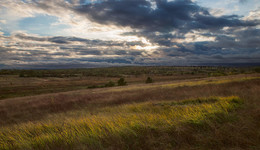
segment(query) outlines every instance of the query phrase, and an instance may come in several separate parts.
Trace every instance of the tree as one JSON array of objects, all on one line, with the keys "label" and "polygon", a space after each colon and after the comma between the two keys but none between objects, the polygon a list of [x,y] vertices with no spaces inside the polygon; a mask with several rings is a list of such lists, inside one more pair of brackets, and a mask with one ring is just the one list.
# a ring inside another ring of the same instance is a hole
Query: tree
[{"label": "tree", "polygon": [[153,83],[153,81],[151,77],[147,77],[146,81],[144,82],[147,83]]},{"label": "tree", "polygon": [[127,84],[127,82],[123,79],[125,78],[120,78],[118,81],[118,86],[123,86]]}]

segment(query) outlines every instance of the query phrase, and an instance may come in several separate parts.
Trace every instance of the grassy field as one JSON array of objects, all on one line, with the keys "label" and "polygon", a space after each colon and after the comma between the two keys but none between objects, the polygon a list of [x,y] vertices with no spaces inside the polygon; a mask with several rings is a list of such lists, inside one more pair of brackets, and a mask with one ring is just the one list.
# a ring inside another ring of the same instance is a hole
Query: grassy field
[{"label": "grassy field", "polygon": [[[198,76],[189,78],[175,77],[171,79],[172,76],[154,75],[153,79],[158,78],[157,82],[146,84],[144,82],[146,75],[141,76],[125,78],[128,79],[132,78],[127,86],[120,86],[89,89],[85,88],[64,90],[67,92],[60,92],[55,89],[53,93],[49,92],[39,95],[19,97],[19,93],[15,98],[1,99],[0,104],[0,149],[26,149],[30,150],[39,149],[61,150],[66,149],[148,149],[243,149],[260,149],[260,97],[259,93],[260,89],[260,76],[256,73],[247,74],[229,75],[214,77]],[[49,83],[52,80],[70,81],[79,77],[61,78],[50,77],[46,78],[31,77],[21,78],[14,75],[5,75],[6,78],[10,77],[19,80],[28,80],[23,84],[28,84],[28,86],[39,83],[37,80],[48,80]],[[62,87],[65,84],[57,82],[58,86]],[[99,77],[93,77],[93,82]],[[71,84],[77,87],[73,81]]]},{"label": "grassy field", "polygon": [[53,93],[76,90],[91,88],[95,88],[106,87],[106,83],[113,82],[116,84],[119,79],[123,77],[127,81],[128,85],[140,83],[144,83],[147,77],[151,77],[155,82],[187,80],[188,79],[196,79],[210,77],[233,75],[241,74],[250,74],[260,72],[258,67],[245,68],[219,67],[203,67],[123,67],[80,69],[54,70],[0,70],[0,100],[2,99],[25,96],[44,94],[49,93]]},{"label": "grassy field", "polygon": [[[239,107],[243,102],[239,97],[225,97],[221,98],[217,97],[213,97],[209,98],[182,101],[178,102],[155,102],[120,105],[122,106],[107,107],[100,109],[97,115],[86,114],[81,116],[73,115],[54,118],[50,121],[43,121],[35,123],[27,123],[16,126],[2,128],[2,131],[0,135],[2,149],[64,149],[73,147],[77,148],[101,149],[108,148],[112,145],[114,148],[123,149],[147,148],[142,141],[146,133],[151,134],[162,134],[161,133],[166,134],[172,138],[169,142],[167,148],[173,148],[173,146],[179,142],[178,139],[174,139],[175,135],[169,134],[184,124],[190,124],[204,128],[206,122],[212,119],[222,119],[231,111]],[[158,141],[147,141],[155,144],[159,144],[157,148],[161,148],[166,141],[162,140],[162,144]]]}]

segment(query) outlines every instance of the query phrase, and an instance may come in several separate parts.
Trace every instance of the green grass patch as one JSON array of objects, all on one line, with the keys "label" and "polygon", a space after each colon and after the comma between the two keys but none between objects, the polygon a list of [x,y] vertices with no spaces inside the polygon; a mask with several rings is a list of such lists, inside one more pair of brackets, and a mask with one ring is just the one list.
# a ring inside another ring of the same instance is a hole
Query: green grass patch
[{"label": "green grass patch", "polygon": [[214,103],[218,101],[218,98],[214,97],[210,97],[212,98],[200,98],[189,100],[185,100],[178,102],[173,102],[169,104],[174,105],[190,105],[188,104],[195,105],[199,105],[205,103]]},{"label": "green grass patch", "polygon": [[48,120],[31,123],[27,123],[3,127],[0,128],[0,149],[85,149],[106,149],[110,148],[127,149],[133,149],[152,148],[160,147],[169,148],[174,147],[178,139],[177,129],[188,123],[195,125],[198,125],[209,118],[217,117],[219,119],[224,118],[231,111],[239,107],[243,102],[240,98],[233,96],[231,97],[220,97],[204,98],[174,102],[169,101],[157,102],[148,102],[122,105],[118,106],[102,108],[97,115],[88,115],[75,118],[71,116],[68,118],[60,119],[48,121]]}]

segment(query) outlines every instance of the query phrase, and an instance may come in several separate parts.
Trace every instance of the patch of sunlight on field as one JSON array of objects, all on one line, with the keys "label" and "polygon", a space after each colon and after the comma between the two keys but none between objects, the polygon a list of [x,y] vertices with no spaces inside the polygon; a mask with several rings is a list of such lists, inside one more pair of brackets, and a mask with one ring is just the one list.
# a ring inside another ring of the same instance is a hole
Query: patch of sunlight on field
[{"label": "patch of sunlight on field", "polygon": [[222,79],[206,80],[197,81],[187,82],[180,83],[168,84],[162,86],[165,87],[170,87],[185,86],[194,86],[198,85],[213,84],[220,84],[232,82],[245,81],[247,80],[260,79],[260,77],[244,77],[240,78]]},{"label": "patch of sunlight on field", "polygon": [[183,123],[192,122],[198,123],[207,119],[208,116],[213,116],[220,113],[224,114],[228,114],[228,112],[238,107],[243,103],[240,98],[234,96],[230,97],[220,97],[202,98],[175,102],[171,101],[155,102],[148,102],[132,104],[127,104],[119,106],[101,108],[100,113],[96,115],[87,115],[83,117],[76,117],[78,118],[71,117],[63,120],[63,122],[54,120],[48,121],[41,121],[33,123],[24,123],[8,127],[8,126],[0,128],[0,149],[53,149],[57,148],[62,149],[70,149],[79,145],[81,145],[98,148],[104,148],[102,144],[106,141],[110,142],[117,141],[122,143],[135,138],[127,138],[130,137],[137,137],[141,134],[144,134],[142,129],[165,130],[170,130],[174,128],[182,126]]},{"label": "patch of sunlight on field", "polygon": [[138,90],[144,89],[157,88],[159,87],[164,88],[173,88],[183,86],[194,86],[210,84],[220,84],[232,82],[246,81],[247,80],[260,79],[260,77],[236,77],[234,78],[227,78],[209,79],[202,79],[198,81],[184,81],[172,83],[166,84],[165,83],[161,84],[157,84],[141,85],[127,86],[129,87],[119,88],[109,89],[109,91],[121,91]]}]

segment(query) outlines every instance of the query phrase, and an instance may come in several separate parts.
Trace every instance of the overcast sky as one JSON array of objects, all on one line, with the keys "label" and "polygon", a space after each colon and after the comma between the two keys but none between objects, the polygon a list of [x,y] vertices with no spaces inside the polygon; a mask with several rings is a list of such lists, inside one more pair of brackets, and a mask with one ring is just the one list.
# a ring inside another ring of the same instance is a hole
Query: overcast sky
[{"label": "overcast sky", "polygon": [[0,0],[0,69],[7,68],[74,68],[91,67],[137,65],[202,65],[225,64],[255,64],[260,63],[260,0],[203,0]]}]

